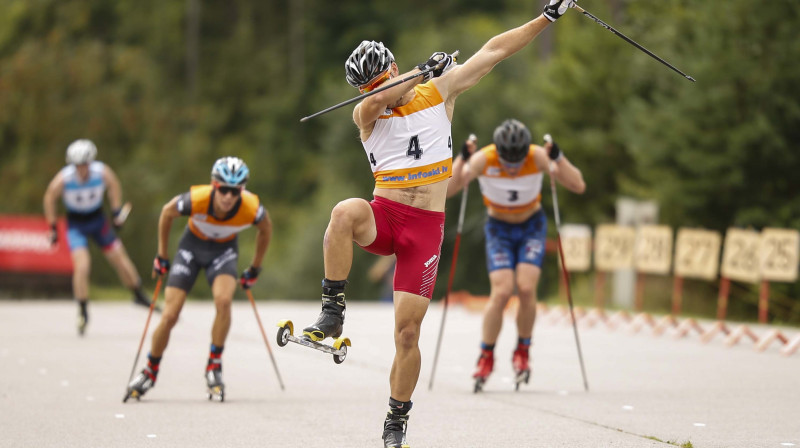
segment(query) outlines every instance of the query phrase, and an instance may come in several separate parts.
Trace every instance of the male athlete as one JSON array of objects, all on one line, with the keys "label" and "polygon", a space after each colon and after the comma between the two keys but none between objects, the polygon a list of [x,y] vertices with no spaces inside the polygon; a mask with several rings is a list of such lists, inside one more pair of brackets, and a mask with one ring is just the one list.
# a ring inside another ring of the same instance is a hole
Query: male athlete
[{"label": "male athlete", "polygon": [[[231,323],[231,304],[237,284],[238,233],[254,224],[257,229],[255,252],[250,266],[242,274],[239,282],[245,290],[254,284],[261,270],[261,264],[271,239],[272,226],[267,210],[262,206],[258,197],[244,188],[249,178],[249,168],[240,158],[224,157],[217,160],[212,168],[210,185],[192,186],[189,192],[176,196],[163,207],[159,221],[158,253],[154,260],[154,274],[161,275],[169,274],[165,291],[165,304],[160,323],[154,331],[147,365],[129,385],[128,395],[137,398],[145,394],[156,383],[160,361],[169,341],[170,333],[177,321],[183,305],[201,269],[205,270],[206,279],[211,287],[216,313],[211,332],[210,352],[205,374],[209,391],[216,390],[220,398],[224,399],[221,356]],[[188,216],[189,220],[170,268],[168,253],[168,240],[173,220],[180,216]]]},{"label": "male athlete", "polygon": [[392,53],[380,42],[363,41],[344,63],[347,82],[364,94],[393,79],[425,71],[423,75],[369,97],[355,107],[353,117],[376,181],[373,202],[355,198],[342,201],[334,207],[324,240],[324,278],[322,284],[322,312],[315,323],[304,329],[304,336],[316,341],[342,334],[345,308],[344,290],[351,267],[353,241],[369,252],[381,255],[396,254],[397,262],[394,281],[395,339],[396,352],[390,375],[389,411],[384,422],[383,439],[385,447],[405,447],[408,413],[412,405],[410,399],[418,380],[420,368],[419,331],[434,288],[444,229],[444,211],[452,161],[451,124],[455,99],[462,93],[473,86],[499,62],[517,52],[530,42],[548,25],[574,6],[574,0],[551,0],[541,16],[519,27],[493,37],[461,67],[446,53],[438,52],[411,71],[401,75]]},{"label": "male athlete", "polygon": [[[103,249],[104,254],[116,271],[123,284],[134,293],[134,303],[149,307],[150,302],[141,290],[141,279],[119,238],[115,234],[114,229],[119,229],[123,223],[120,213],[122,209],[122,190],[119,180],[111,168],[100,161],[96,161],[97,149],[94,143],[87,139],[79,139],[69,144],[66,154],[67,165],[52,179],[45,193],[43,203],[45,219],[51,227],[50,236],[51,244],[58,244],[57,221],[57,198],[61,196],[67,211],[67,237],[73,265],[73,295],[79,306],[78,331],[82,336],[88,324],[89,318],[87,309],[91,260],[88,246],[90,238]],[[101,207],[107,190],[113,217],[110,223]]]},{"label": "male athlete", "polygon": [[516,320],[519,342],[512,356],[512,365],[517,376],[517,384],[528,381],[530,376],[529,357],[537,300],[536,292],[544,259],[547,219],[541,205],[541,193],[543,174],[548,171],[551,163],[555,166],[552,174],[559,183],[575,193],[583,193],[585,186],[580,170],[571,164],[555,142],[547,142],[543,147],[531,144],[531,135],[525,124],[510,118],[496,128],[493,135],[493,143],[475,153],[475,141],[468,140],[462,147],[462,155],[455,160],[448,196],[455,194],[477,176],[488,215],[485,227],[487,265],[491,287],[489,301],[484,312],[481,349],[477,370],[472,377],[476,379],[476,391],[480,390],[493,369],[495,344],[502,326],[503,312],[516,286],[519,302]]}]

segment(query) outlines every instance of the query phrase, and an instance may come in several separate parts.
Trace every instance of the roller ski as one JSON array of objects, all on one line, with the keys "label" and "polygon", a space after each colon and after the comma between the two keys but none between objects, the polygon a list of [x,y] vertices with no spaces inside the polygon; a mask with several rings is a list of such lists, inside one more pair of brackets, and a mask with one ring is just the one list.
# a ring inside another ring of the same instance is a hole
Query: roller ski
[{"label": "roller ski", "polygon": [[205,376],[206,378],[208,390],[208,400],[217,400],[223,403],[225,397],[223,377],[222,376],[222,367],[220,358],[213,359],[210,359],[207,367]]},{"label": "roller ski", "polygon": [[520,386],[522,383],[527,384],[529,383],[531,371],[529,365],[529,359],[528,346],[518,346],[518,348],[513,352],[512,363],[515,374],[515,391],[518,391]]},{"label": "roller ski", "polygon": [[291,320],[280,320],[277,325],[279,328],[277,335],[277,343],[280,347],[284,347],[290,342],[327,353],[332,355],[335,363],[340,364],[346,359],[347,353],[347,347],[351,345],[349,338],[340,336],[336,337],[332,345],[328,345],[316,340],[311,339],[308,335],[298,337],[293,334],[294,328],[293,324]]},{"label": "roller ski", "polygon": [[148,390],[154,386],[156,379],[156,374],[148,367],[146,367],[134,378],[128,386],[127,393],[123,400],[123,403],[127,402],[129,398],[134,398],[138,401]]},{"label": "roller ski", "polygon": [[[278,324],[277,344],[282,347],[291,342],[333,355],[334,363],[341,364],[347,356],[347,347],[351,345],[349,338],[342,337],[345,306],[344,294],[340,293],[336,295],[329,295],[323,294],[322,299],[323,303],[321,312],[316,322],[303,330],[303,335],[299,337],[293,335],[294,328],[291,320],[281,320]],[[328,345],[321,342],[329,337],[334,339],[333,345]]]},{"label": "roller ski", "polygon": [[483,387],[493,370],[494,361],[493,352],[486,350],[482,350],[481,356],[479,358],[477,364],[477,369],[473,376],[475,380],[474,393],[482,392]]}]

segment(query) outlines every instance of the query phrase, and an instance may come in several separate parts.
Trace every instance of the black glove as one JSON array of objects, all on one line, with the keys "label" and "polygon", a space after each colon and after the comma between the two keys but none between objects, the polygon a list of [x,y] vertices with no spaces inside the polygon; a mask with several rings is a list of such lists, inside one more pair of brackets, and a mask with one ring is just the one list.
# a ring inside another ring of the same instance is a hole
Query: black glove
[{"label": "black glove", "polygon": [[475,134],[470,134],[467,140],[462,144],[461,153],[462,157],[465,162],[470,158],[473,153],[469,151],[470,141],[474,146],[477,151],[477,138]]},{"label": "black glove", "polygon": [[548,4],[544,8],[543,14],[550,22],[554,22],[564,14],[568,8],[573,8],[576,4],[576,0],[550,0]]},{"label": "black glove", "polygon": [[563,154],[560,149],[556,142],[552,142],[552,145],[548,153],[549,158],[554,161],[556,161],[560,160],[563,156]]},{"label": "black glove", "polygon": [[256,267],[251,266],[243,271],[240,277],[240,283],[243,289],[250,289],[256,282],[258,276],[262,269],[261,267],[256,268]]},{"label": "black glove", "polygon": [[58,235],[57,226],[56,224],[52,224],[50,225],[51,229],[49,233],[49,238],[51,246],[55,246],[57,244],[58,240]]},{"label": "black glove", "polygon": [[[550,134],[545,134],[543,138],[545,142],[545,149],[547,150],[548,156],[550,159],[556,162],[560,160],[563,156],[563,152],[560,149],[556,142],[555,143]],[[548,149],[547,146],[549,143],[550,147]]]},{"label": "black glove", "polygon": [[166,258],[157,255],[154,260],[153,265],[153,270],[156,275],[166,275],[170,268],[170,261]]},{"label": "black glove", "polygon": [[435,52],[427,61],[418,65],[417,68],[422,71],[430,70],[423,76],[423,83],[435,77],[439,77],[445,73],[450,69],[457,65],[457,63],[453,56],[443,52]]}]

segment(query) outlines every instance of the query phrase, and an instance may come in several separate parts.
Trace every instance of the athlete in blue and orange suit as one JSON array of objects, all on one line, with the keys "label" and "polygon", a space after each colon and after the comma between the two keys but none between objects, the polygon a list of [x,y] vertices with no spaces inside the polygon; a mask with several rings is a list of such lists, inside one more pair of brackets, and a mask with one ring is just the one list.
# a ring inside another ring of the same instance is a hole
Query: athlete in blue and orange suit
[{"label": "athlete in blue and orange suit", "polygon": [[[244,188],[249,178],[249,168],[240,158],[224,156],[213,164],[210,185],[192,186],[189,192],[177,196],[163,206],[159,222],[158,252],[154,262],[154,273],[160,275],[169,274],[165,291],[165,304],[160,323],[154,331],[147,365],[129,386],[129,395],[141,396],[155,384],[162,356],[167,346],[171,331],[176,323],[187,296],[202,268],[211,288],[217,315],[212,326],[210,352],[205,374],[209,389],[223,386],[221,356],[231,323],[231,305],[237,282],[238,243],[237,234],[251,226],[257,226],[255,254],[250,265],[242,274],[238,282],[246,289],[254,284],[261,270],[261,264],[270,242],[272,227],[268,213],[257,196]],[[171,265],[168,256],[168,240],[173,219],[188,215],[189,220]]]},{"label": "athlete in blue and orange suit", "polygon": [[[73,274],[72,285],[74,297],[79,306],[78,331],[80,335],[84,334],[88,321],[89,280],[91,261],[88,245],[91,238],[99,245],[125,286],[134,291],[134,303],[149,306],[150,302],[142,291],[140,276],[114,231],[123,225],[119,215],[122,208],[122,188],[116,175],[110,167],[96,159],[97,149],[94,143],[87,139],[78,139],[68,146],[66,156],[67,165],[52,179],[46,191],[43,202],[45,218],[51,227],[50,239],[52,244],[58,244],[58,234],[56,230],[57,212],[57,198],[61,196],[67,211],[67,237],[73,264]],[[113,218],[109,222],[102,208],[106,191],[109,197]]]},{"label": "athlete in blue and orange suit", "polygon": [[385,83],[425,71],[422,75],[368,97],[354,108],[353,117],[376,182],[373,201],[355,198],[342,201],[334,207],[324,239],[324,277],[322,287],[322,311],[317,321],[303,330],[306,337],[316,341],[341,335],[345,309],[345,287],[352,263],[354,241],[369,252],[381,255],[395,254],[397,259],[394,283],[394,336],[396,352],[390,374],[389,411],[384,422],[383,435],[384,447],[407,447],[406,430],[412,395],[419,377],[421,358],[418,344],[421,324],[433,293],[443,237],[446,194],[452,167],[451,125],[456,97],[473,86],[498,63],[525,47],[548,25],[574,6],[574,0],[550,0],[542,15],[518,27],[493,37],[474,55],[459,67],[447,53],[438,52],[412,70],[401,75],[393,55],[382,43],[364,40],[345,61],[346,81],[361,92],[372,91]]},{"label": "athlete in blue and orange suit", "polygon": [[484,312],[481,349],[477,370],[473,376],[477,380],[476,391],[480,389],[494,368],[494,348],[502,326],[503,312],[516,286],[519,303],[516,320],[518,335],[518,344],[512,356],[512,364],[517,376],[517,386],[522,381],[527,382],[530,376],[529,353],[532,338],[537,298],[536,292],[544,259],[547,219],[541,205],[541,192],[543,175],[553,163],[552,177],[574,193],[583,193],[585,186],[581,172],[564,155],[552,140],[541,146],[531,144],[531,134],[525,125],[517,120],[511,119],[505,121],[494,130],[493,143],[475,152],[475,141],[468,140],[462,147],[462,154],[454,163],[454,174],[447,195],[453,195],[474,178],[478,178],[488,216],[485,226],[487,267],[491,286],[490,299]]}]

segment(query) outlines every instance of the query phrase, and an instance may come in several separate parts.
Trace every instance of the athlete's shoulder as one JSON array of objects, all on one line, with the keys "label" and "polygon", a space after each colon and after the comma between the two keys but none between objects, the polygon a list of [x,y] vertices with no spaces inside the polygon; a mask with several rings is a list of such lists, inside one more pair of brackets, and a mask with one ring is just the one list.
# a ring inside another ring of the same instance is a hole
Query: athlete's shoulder
[{"label": "athlete's shoulder", "polygon": [[194,185],[190,187],[190,192],[193,196],[196,195],[210,195],[210,194],[212,190],[212,186],[208,184],[203,184],[205,185]]},{"label": "athlete's shoulder", "polygon": [[76,169],[75,165],[69,164],[70,165],[65,165],[59,172],[59,173],[62,177],[62,178],[66,179],[73,175],[76,171]]},{"label": "athlete's shoulder", "polygon": [[258,207],[260,203],[260,199],[256,194],[251,192],[247,190],[243,190],[241,195],[243,204],[249,207],[254,209]]}]

